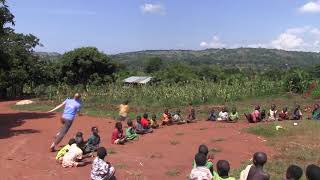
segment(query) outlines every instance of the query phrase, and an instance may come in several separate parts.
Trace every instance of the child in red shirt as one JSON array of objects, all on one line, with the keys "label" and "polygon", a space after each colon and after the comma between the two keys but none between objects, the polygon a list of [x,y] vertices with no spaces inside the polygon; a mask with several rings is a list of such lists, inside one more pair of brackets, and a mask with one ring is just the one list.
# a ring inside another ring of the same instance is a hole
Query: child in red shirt
[{"label": "child in red shirt", "polygon": [[111,143],[114,144],[121,144],[121,145],[125,144],[126,141],[127,143],[127,139],[125,135],[124,134],[122,127],[122,123],[120,122],[116,122],[114,131],[113,131],[111,139]]}]

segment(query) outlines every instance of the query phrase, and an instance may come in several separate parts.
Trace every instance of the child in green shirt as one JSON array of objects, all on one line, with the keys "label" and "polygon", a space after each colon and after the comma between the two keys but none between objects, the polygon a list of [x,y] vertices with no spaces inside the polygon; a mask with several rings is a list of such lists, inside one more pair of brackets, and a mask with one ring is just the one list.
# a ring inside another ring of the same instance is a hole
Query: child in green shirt
[{"label": "child in green shirt", "polygon": [[128,128],[126,128],[126,136],[128,140],[133,140],[138,138],[138,134],[136,132],[133,126],[133,124],[131,120],[128,120],[127,122]]},{"label": "child in green shirt", "polygon": [[[207,157],[207,161],[205,165],[205,167],[207,167],[213,175],[213,162],[212,162],[214,158],[212,157],[214,156],[209,155],[208,157],[208,151],[209,153],[208,147],[205,145],[203,144],[199,146],[198,153],[202,153],[203,154]],[[193,161],[193,168],[197,167],[197,165],[195,161]]]},{"label": "child in green shirt", "polygon": [[236,122],[239,120],[239,117],[236,107],[233,107],[230,114],[229,113],[229,118],[227,122],[235,123]]},{"label": "child in green shirt", "polygon": [[73,137],[72,139],[69,140],[68,144],[63,147],[63,148],[59,150],[56,156],[56,161],[60,163],[62,162],[62,157],[68,152],[71,145],[77,142],[76,141]]},{"label": "child in green shirt", "polygon": [[220,160],[217,162],[216,169],[217,167],[217,172],[214,171],[214,173],[213,180],[237,180],[233,177],[229,177],[230,165],[228,161],[224,160]]}]

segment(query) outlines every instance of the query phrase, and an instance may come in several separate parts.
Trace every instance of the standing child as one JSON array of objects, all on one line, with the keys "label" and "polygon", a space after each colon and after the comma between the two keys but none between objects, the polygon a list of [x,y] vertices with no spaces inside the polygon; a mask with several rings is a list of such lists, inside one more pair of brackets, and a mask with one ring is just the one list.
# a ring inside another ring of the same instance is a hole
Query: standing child
[{"label": "standing child", "polygon": [[107,162],[104,160],[107,155],[107,152],[105,148],[103,147],[101,147],[97,149],[97,156],[94,160],[92,164],[91,175],[90,173],[91,180],[116,180],[115,175],[115,168],[108,162]]},{"label": "standing child", "polygon": [[272,104],[268,114],[268,121],[276,121],[277,119],[277,114],[276,105],[274,104]]},{"label": "standing child", "polygon": [[135,130],[133,126],[133,122],[130,120],[127,121],[128,128],[126,128],[126,136],[128,140],[133,140],[138,139],[138,135]]},{"label": "standing child", "polygon": [[56,156],[56,160],[58,163],[62,163],[62,159],[64,155],[68,152],[71,146],[71,145],[76,143],[76,140],[73,138],[69,140],[68,144],[63,147],[63,148],[59,150]]},{"label": "standing child", "polygon": [[223,107],[221,111],[219,112],[219,116],[217,120],[220,121],[227,121],[229,119],[229,115],[226,107]]},{"label": "standing child", "polygon": [[193,180],[212,180],[213,177],[212,174],[209,169],[205,166],[206,164],[207,158],[204,154],[200,153],[197,153],[195,156],[196,167],[193,168],[190,174],[190,179]]},{"label": "standing child", "polygon": [[301,120],[302,118],[302,113],[300,109],[300,105],[297,105],[294,110],[292,116],[292,120]]},{"label": "standing child", "polygon": [[156,117],[157,119],[156,114],[153,114],[150,121],[151,128],[155,129],[159,128],[159,124],[157,122]]},{"label": "standing child", "polygon": [[85,144],[85,149],[84,153],[86,154],[87,153],[92,153],[94,152],[99,148],[100,140],[99,132],[97,127],[92,127],[91,130],[92,134],[88,140],[87,141],[86,146]]},{"label": "standing child", "polygon": [[113,131],[111,139],[111,143],[114,144],[118,144],[122,145],[125,144],[125,143],[127,140],[126,136],[124,135],[122,127],[122,123],[120,122],[116,122],[114,131]]},{"label": "standing child", "polygon": [[234,123],[238,121],[239,119],[239,117],[236,107],[233,107],[230,114],[229,115],[228,121],[226,122]]},{"label": "standing child", "polygon": [[235,180],[235,178],[233,177],[229,177],[230,165],[228,161],[224,160],[219,160],[217,163],[216,169],[217,167],[217,172],[214,172],[213,180]]},{"label": "standing child", "polygon": [[195,122],[196,118],[196,113],[194,108],[191,102],[189,105],[189,112],[187,120],[187,123],[190,123]]},{"label": "standing child", "polygon": [[213,107],[209,113],[209,115],[207,121],[216,121],[217,119],[217,115]]},{"label": "standing child", "polygon": [[279,113],[279,121],[288,120],[289,120],[288,108],[286,107],[282,108],[284,109]]},{"label": "standing child", "polygon": [[62,167],[66,168],[71,167],[77,167],[85,165],[85,163],[84,162],[80,162],[82,159],[83,152],[80,148],[79,146],[81,142],[77,141],[75,142],[77,143],[72,144],[69,149],[67,153],[63,156],[62,161]]},{"label": "standing child", "polygon": [[169,109],[165,109],[164,113],[162,115],[162,125],[171,125],[172,123],[171,115],[170,114],[168,110]]},{"label": "standing child", "polygon": [[119,119],[120,121],[124,121],[128,118],[129,108],[129,104],[128,106],[129,101],[128,100],[124,101],[121,105],[120,103],[119,110]]}]

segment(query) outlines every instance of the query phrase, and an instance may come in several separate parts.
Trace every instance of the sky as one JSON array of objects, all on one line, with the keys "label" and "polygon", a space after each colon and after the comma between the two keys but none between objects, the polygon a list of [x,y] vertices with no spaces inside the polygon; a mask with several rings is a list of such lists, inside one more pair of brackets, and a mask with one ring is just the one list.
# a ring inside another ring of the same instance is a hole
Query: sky
[{"label": "sky", "polygon": [[15,16],[16,26],[16,32],[36,35],[44,46],[36,48],[37,51],[57,52],[61,53],[85,46],[94,46],[108,54],[114,54],[124,52],[157,49],[192,49],[197,50],[213,48],[259,47],[303,51],[320,51],[320,0],[195,0],[73,0],[7,0],[10,9]]}]

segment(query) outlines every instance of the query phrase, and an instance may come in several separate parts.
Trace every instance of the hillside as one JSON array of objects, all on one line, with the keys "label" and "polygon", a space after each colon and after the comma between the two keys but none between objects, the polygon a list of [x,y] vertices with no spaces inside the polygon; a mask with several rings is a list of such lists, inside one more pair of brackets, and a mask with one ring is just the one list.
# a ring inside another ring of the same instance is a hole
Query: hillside
[{"label": "hillside", "polygon": [[169,62],[180,61],[188,62],[192,64],[219,64],[228,67],[228,66],[251,67],[292,67],[301,66],[308,67],[316,64],[320,64],[320,53],[288,51],[272,49],[256,48],[240,48],[236,49],[218,49],[194,50],[151,50],[132,52],[116,54],[111,56],[113,60],[123,63],[133,68],[140,66],[146,60],[151,57],[161,57],[165,61]]}]

